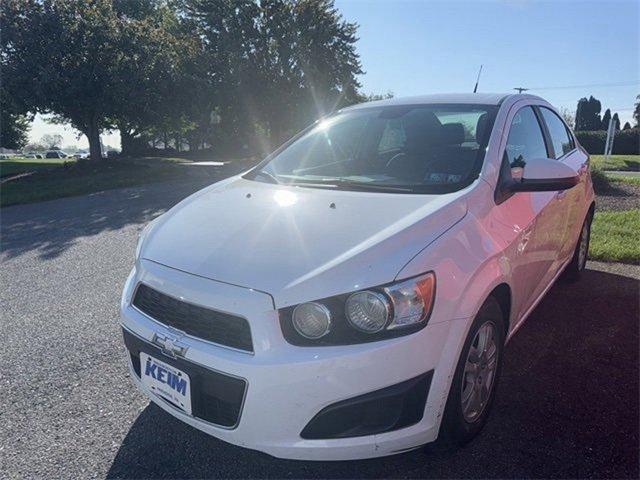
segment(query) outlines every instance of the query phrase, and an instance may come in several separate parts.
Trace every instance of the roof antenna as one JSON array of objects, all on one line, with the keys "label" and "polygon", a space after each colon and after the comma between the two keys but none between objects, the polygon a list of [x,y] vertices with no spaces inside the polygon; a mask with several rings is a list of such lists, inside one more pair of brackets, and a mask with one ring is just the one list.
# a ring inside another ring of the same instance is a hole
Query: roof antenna
[{"label": "roof antenna", "polygon": [[476,83],[474,88],[473,93],[477,93],[477,90],[481,73],[482,71],[483,65],[481,64],[477,77]]}]

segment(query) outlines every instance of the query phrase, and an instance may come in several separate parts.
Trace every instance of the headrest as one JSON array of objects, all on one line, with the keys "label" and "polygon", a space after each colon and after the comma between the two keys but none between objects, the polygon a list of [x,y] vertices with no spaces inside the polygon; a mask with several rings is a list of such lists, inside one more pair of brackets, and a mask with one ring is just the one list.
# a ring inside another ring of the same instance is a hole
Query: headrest
[{"label": "headrest", "polygon": [[462,123],[448,123],[442,125],[441,130],[441,140],[442,144],[447,145],[459,145],[463,143],[465,139],[464,127]]},{"label": "headrest", "polygon": [[412,153],[421,153],[439,140],[441,132],[441,126],[436,116],[430,111],[425,112],[414,115],[410,120],[405,123],[404,128],[406,139],[405,143],[407,152]]},{"label": "headrest", "polygon": [[483,113],[478,119],[476,126],[476,133],[475,131],[476,142],[480,145],[482,142],[485,131],[487,125],[488,115],[487,113]]}]

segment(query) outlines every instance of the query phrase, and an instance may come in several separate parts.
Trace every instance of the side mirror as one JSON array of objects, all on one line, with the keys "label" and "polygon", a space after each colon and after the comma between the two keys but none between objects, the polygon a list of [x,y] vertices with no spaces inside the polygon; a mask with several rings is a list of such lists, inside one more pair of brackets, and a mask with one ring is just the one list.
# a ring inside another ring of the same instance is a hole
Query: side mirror
[{"label": "side mirror", "polygon": [[579,183],[579,177],[577,172],[567,165],[557,160],[545,158],[527,162],[524,168],[520,180],[516,179],[508,185],[508,189],[513,192],[532,192],[555,191],[569,189]]},{"label": "side mirror", "polygon": [[[557,160],[545,158],[541,158],[526,162],[522,162],[522,165],[515,165],[511,167],[511,173],[503,176],[507,178],[496,192],[496,201],[500,203],[508,198],[511,194],[521,192],[539,192],[556,191],[569,189],[579,183],[579,176],[577,172],[567,165]],[[504,167],[509,168],[508,163],[505,162]]]}]

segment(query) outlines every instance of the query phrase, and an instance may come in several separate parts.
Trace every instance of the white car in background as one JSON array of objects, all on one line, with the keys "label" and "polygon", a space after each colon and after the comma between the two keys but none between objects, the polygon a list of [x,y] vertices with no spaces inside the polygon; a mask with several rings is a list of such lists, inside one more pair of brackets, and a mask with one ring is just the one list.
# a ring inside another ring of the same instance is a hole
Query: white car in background
[{"label": "white car in background", "polygon": [[478,434],[488,417],[501,368],[504,347],[562,272],[575,277],[585,268],[594,203],[588,156],[552,105],[532,95],[457,94],[386,100],[346,108],[306,129],[249,172],[221,181],[187,198],[150,224],[140,236],[134,267],[126,283],[121,304],[121,321],[133,379],[143,393],[173,416],[222,440],[287,459],[336,460],[376,457],[410,450],[438,439],[462,445]]}]

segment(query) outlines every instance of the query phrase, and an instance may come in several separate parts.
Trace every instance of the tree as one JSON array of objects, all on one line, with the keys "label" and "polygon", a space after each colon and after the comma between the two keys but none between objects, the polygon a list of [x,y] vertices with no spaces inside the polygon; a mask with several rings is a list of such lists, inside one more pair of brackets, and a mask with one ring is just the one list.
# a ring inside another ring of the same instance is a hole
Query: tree
[{"label": "tree", "polygon": [[636,123],[636,127],[640,127],[640,95],[637,95],[636,100],[637,98],[638,102],[636,102],[635,107],[633,114],[633,118],[635,119]]},{"label": "tree", "polygon": [[28,142],[28,132],[30,128],[30,122],[28,117],[21,112],[19,108],[13,103],[4,89],[0,87],[0,147],[13,150],[19,150]]},{"label": "tree", "polygon": [[134,62],[122,63],[119,78],[118,91],[127,101],[118,103],[115,107],[111,119],[120,131],[122,155],[133,153],[138,148],[144,148],[144,143],[152,133],[175,136],[183,136],[196,126],[188,117],[194,105],[205,105],[211,102],[204,71],[200,69],[201,41],[185,23],[165,4],[148,0],[143,2],[119,0],[116,4],[117,13],[122,19],[122,40],[124,49]]},{"label": "tree", "polygon": [[604,114],[602,118],[602,120],[601,127],[597,130],[606,130],[609,128],[609,124],[611,120],[611,113],[610,109],[607,109]]},{"label": "tree", "polygon": [[47,150],[47,149],[44,145],[39,142],[30,142],[25,145],[23,149],[25,151],[30,151],[41,152]]},{"label": "tree", "polygon": [[52,150],[54,149],[58,149],[61,147],[63,139],[62,135],[56,134],[46,134],[41,137],[40,143],[44,145],[46,149]]},{"label": "tree", "polygon": [[2,109],[0,112],[0,147],[8,149],[18,150],[22,148],[27,144],[28,138],[28,132],[30,128],[30,122],[26,116],[9,112],[8,110]]},{"label": "tree", "polygon": [[560,111],[561,116],[570,128],[573,129],[575,128],[575,116],[572,111],[567,108],[561,108]]},{"label": "tree", "polygon": [[122,59],[118,46],[120,34],[115,16],[109,0],[61,0],[56,2],[31,0],[6,0],[2,14],[3,34],[3,71],[7,89],[32,111],[54,114],[87,136],[92,159],[101,158],[100,131],[108,126],[107,119],[109,108],[118,101],[113,92],[117,66]]},{"label": "tree", "polygon": [[181,15],[191,21],[203,39],[209,75],[216,100],[212,110],[221,117],[220,125],[214,129],[212,139],[223,141],[242,139],[262,153],[269,151],[297,130],[319,117],[336,109],[359,100],[357,75],[362,72],[355,46],[357,25],[344,21],[329,0],[218,0],[185,0]]},{"label": "tree", "polygon": [[[100,132],[123,126],[124,138],[142,124],[163,116],[157,113],[161,107],[165,116],[176,103],[172,101],[178,90],[172,80],[180,74],[179,57],[190,52],[165,27],[175,20],[175,15],[163,2],[119,0],[114,3],[110,0],[5,0],[0,20],[3,26],[2,47],[2,64],[5,87],[28,111],[54,114],[59,121],[67,122],[88,137],[91,159],[101,159]],[[169,113],[176,119],[181,116],[178,111]]]},{"label": "tree", "polygon": [[614,123],[614,131],[619,131],[620,129],[620,120],[618,114],[619,113],[615,113],[612,118]]},{"label": "tree", "polygon": [[631,129],[631,126],[629,122],[625,122],[623,129],[623,130],[627,130]]},{"label": "tree", "polygon": [[576,112],[575,129],[577,131],[589,131],[600,130],[602,126],[602,121],[600,117],[601,105],[600,101],[599,101],[590,95],[589,99],[585,98],[579,99]]}]

